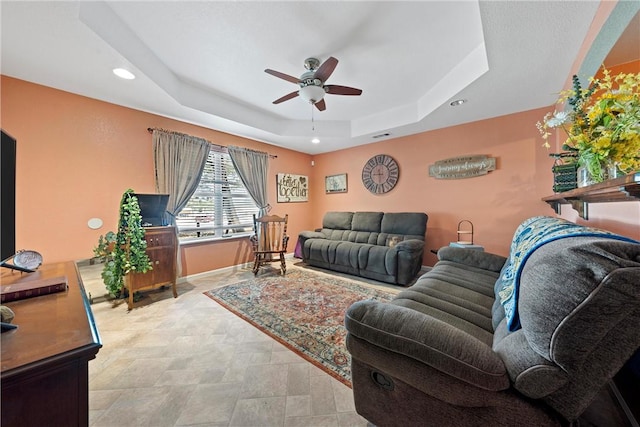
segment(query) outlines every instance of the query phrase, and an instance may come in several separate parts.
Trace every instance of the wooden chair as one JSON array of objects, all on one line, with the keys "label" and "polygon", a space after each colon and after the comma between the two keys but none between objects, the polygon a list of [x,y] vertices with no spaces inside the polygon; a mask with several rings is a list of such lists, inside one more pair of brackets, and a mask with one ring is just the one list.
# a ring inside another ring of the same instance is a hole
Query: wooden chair
[{"label": "wooden chair", "polygon": [[[258,218],[254,214],[254,235],[250,237],[255,257],[253,272],[256,276],[261,266],[270,263],[280,261],[281,265],[281,274],[284,275],[286,271],[285,254],[289,237],[286,234],[287,229],[288,215],[281,217],[274,215],[268,215]],[[273,257],[277,254],[279,257]]]}]

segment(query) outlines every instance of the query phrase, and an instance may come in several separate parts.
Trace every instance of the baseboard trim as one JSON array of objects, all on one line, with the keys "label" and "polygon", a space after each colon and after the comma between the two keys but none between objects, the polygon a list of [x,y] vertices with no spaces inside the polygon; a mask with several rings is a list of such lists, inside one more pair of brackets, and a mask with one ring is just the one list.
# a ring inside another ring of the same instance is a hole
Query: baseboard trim
[{"label": "baseboard trim", "polygon": [[[193,279],[205,276],[214,272],[219,272],[232,271],[236,269],[250,269],[253,265],[253,261],[247,261],[249,262],[234,265],[213,270],[197,273],[191,274],[186,276],[182,276],[177,279],[177,284],[186,283],[189,279]],[[290,260],[294,258],[294,253],[289,253],[285,255],[285,259]]]}]

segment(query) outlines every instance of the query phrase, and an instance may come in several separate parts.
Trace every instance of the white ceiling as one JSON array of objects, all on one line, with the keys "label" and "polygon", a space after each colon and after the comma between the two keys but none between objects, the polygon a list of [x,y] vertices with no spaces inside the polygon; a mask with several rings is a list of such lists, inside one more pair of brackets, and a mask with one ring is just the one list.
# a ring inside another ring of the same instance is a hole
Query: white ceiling
[{"label": "white ceiling", "polygon": [[[1,73],[9,76],[311,154],[315,154],[551,105],[565,82],[597,8],[596,1],[463,1],[379,2],[289,1],[285,2],[209,1],[1,2]],[[327,111],[319,112],[298,97],[275,106],[272,101],[297,89],[296,85],[263,72],[267,67],[299,78],[304,71],[304,59],[315,56],[322,62],[332,55],[340,61],[327,83],[363,89],[361,97],[326,94]],[[112,75],[112,68],[125,67],[138,77],[127,82]],[[454,108],[448,104],[459,97],[469,102]],[[309,142],[314,135],[322,140],[318,145]],[[389,137],[372,138],[387,132]]]}]

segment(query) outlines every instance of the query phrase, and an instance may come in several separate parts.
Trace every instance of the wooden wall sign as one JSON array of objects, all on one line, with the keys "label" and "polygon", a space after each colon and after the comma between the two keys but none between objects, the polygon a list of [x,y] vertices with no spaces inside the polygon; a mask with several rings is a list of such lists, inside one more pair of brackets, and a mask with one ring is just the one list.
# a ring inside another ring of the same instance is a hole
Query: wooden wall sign
[{"label": "wooden wall sign", "polygon": [[300,202],[308,202],[308,176],[282,173],[277,173],[277,203]]},{"label": "wooden wall sign", "polygon": [[478,176],[485,175],[490,171],[495,170],[496,159],[482,155],[473,155],[471,156],[465,156],[436,161],[435,164],[429,166],[429,176],[439,179],[457,179],[470,178]]}]

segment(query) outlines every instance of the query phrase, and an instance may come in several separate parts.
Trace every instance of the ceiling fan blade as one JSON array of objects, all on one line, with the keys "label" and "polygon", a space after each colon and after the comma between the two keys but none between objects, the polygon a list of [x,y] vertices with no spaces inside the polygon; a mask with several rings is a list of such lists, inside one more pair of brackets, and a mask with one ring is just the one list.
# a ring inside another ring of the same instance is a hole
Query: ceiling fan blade
[{"label": "ceiling fan blade", "polygon": [[315,72],[314,77],[320,79],[324,83],[330,76],[332,74],[338,63],[337,59],[333,57],[329,57],[325,62],[321,64],[317,71]]},{"label": "ceiling fan blade", "polygon": [[270,69],[265,69],[265,72],[274,76],[285,80],[293,83],[297,84],[299,83],[299,79],[295,77]]},{"label": "ceiling fan blade", "polygon": [[326,85],[325,88],[326,92],[330,94],[343,95],[361,95],[363,90],[355,88],[337,85]]},{"label": "ceiling fan blade", "polygon": [[278,104],[282,102],[286,101],[295,97],[298,96],[298,91],[294,91],[274,101],[273,100],[273,104]]},{"label": "ceiling fan blade", "polygon": [[324,99],[322,99],[314,104],[319,111],[323,111],[326,109],[326,105]]}]

